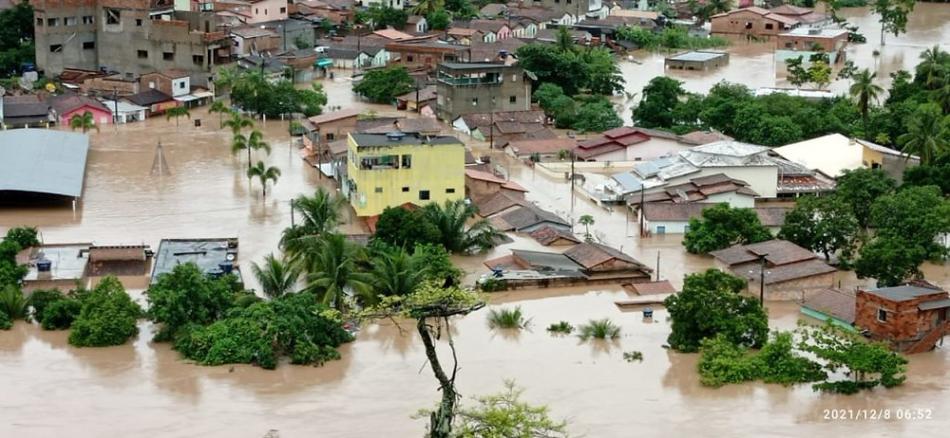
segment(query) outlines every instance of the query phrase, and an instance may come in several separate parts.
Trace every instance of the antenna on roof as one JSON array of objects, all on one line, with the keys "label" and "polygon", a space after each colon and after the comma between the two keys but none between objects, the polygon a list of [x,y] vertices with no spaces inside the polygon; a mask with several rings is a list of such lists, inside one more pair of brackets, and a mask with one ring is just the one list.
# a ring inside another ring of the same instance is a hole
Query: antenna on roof
[{"label": "antenna on roof", "polygon": [[165,176],[170,175],[170,169],[165,158],[162,145],[160,139],[159,141],[156,150],[151,170],[151,176]]}]

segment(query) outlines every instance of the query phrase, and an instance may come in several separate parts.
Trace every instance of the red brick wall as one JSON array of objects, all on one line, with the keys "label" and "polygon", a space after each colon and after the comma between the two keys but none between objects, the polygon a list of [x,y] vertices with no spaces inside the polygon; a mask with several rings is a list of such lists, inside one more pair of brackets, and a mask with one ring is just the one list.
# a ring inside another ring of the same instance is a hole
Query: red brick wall
[{"label": "red brick wall", "polygon": [[[869,330],[873,338],[900,342],[914,339],[933,329],[934,316],[937,311],[919,311],[917,308],[920,303],[947,297],[945,292],[935,291],[935,294],[898,302],[887,300],[876,295],[859,290],[856,295],[856,307],[855,324],[860,327]],[[877,315],[879,308],[888,311],[886,322],[878,321]]]}]

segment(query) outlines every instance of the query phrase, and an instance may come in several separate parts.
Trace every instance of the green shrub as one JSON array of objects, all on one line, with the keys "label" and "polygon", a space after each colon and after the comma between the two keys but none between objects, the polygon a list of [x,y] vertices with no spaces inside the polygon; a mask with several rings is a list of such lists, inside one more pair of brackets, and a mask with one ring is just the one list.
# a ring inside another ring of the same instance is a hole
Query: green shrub
[{"label": "green shrub", "polygon": [[53,289],[49,290],[34,290],[29,299],[29,303],[33,309],[33,316],[37,321],[42,320],[43,314],[46,307],[54,302],[66,299],[66,297],[62,292],[57,289]]},{"label": "green shrub", "polygon": [[8,284],[0,289],[0,313],[4,313],[8,320],[24,319],[28,318],[28,310],[29,306],[28,301],[24,296],[20,288],[12,284]]},{"label": "green shrub", "polygon": [[480,290],[484,292],[490,292],[503,291],[507,289],[507,284],[506,280],[502,280],[494,278],[486,278],[478,284]]},{"label": "green shrub", "polygon": [[759,368],[761,362],[752,360],[746,348],[733,343],[722,333],[713,338],[706,338],[701,341],[701,356],[698,365],[700,380],[703,385],[717,387],[727,384],[733,384],[756,380],[762,373]]},{"label": "green shrub", "polygon": [[173,347],[186,357],[204,365],[218,365],[232,363],[244,363],[257,365],[267,369],[275,368],[281,356],[290,356],[292,362],[298,364],[319,363],[338,358],[335,348],[344,343],[352,340],[352,336],[342,328],[342,324],[338,316],[328,311],[312,293],[287,294],[271,301],[260,301],[245,308],[233,307],[223,319],[206,326],[191,324],[184,326],[177,333]]},{"label": "green shrub", "polygon": [[776,383],[787,385],[823,380],[827,377],[820,364],[793,352],[793,338],[790,332],[776,332],[758,353],[736,344],[726,335],[722,333],[713,338],[707,338],[701,341],[701,356],[698,366],[701,383],[707,386],[718,387],[724,385],[759,380],[769,383]]},{"label": "green shrub", "polygon": [[62,330],[70,328],[72,324],[81,312],[82,306],[81,302],[77,299],[62,299],[51,303],[46,306],[41,316],[40,322],[43,330]]},{"label": "green shrub", "polygon": [[579,333],[579,337],[583,340],[587,340],[592,338],[597,339],[614,339],[620,337],[621,327],[617,325],[608,319],[603,319],[599,320],[591,320],[586,324],[581,325],[578,329]]},{"label": "green shrub", "polygon": [[793,338],[791,333],[785,332],[776,332],[767,344],[766,343],[755,357],[760,362],[761,378],[767,383],[776,383],[784,385],[789,385],[797,383],[812,382],[824,379],[828,376],[821,369],[821,365],[807,358],[793,353]]},{"label": "green shrub", "polygon": [[552,324],[548,326],[547,331],[554,333],[561,334],[569,334],[574,331],[574,327],[569,322],[565,321],[560,321],[560,322]]},{"label": "green shrub", "polygon": [[0,312],[0,330],[8,330],[12,327],[13,323],[12,322],[9,318],[6,313],[2,312]]},{"label": "green shrub", "polygon": [[520,329],[528,327],[529,321],[524,316],[520,306],[513,309],[490,309],[488,317],[488,323],[490,328],[513,329]]},{"label": "green shrub", "polygon": [[318,346],[309,341],[305,341],[296,345],[291,356],[291,363],[299,365],[314,364],[322,366],[325,363],[331,360],[337,360],[341,358],[340,353],[334,347],[328,346]]},{"label": "green shrub", "polygon": [[33,227],[18,227],[14,228],[11,228],[6,234],[4,239],[17,244],[21,250],[35,246],[39,244],[38,235],[38,230]]},{"label": "green shrub", "polygon": [[73,322],[69,340],[70,344],[79,347],[95,347],[119,345],[123,344],[138,333],[136,322],[143,310],[130,298],[119,281],[114,276],[108,276],[99,285],[81,298],[81,311]]}]

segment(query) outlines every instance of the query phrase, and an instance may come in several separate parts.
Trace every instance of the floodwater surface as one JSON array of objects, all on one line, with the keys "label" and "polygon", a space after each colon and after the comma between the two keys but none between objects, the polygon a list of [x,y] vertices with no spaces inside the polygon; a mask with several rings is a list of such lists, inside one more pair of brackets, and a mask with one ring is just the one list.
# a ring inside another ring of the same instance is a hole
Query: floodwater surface
[{"label": "floodwater surface", "polygon": [[[612,301],[628,296],[621,288],[598,287],[509,292],[491,295],[492,307],[520,306],[532,320],[530,328],[521,332],[491,331],[486,324],[487,309],[455,321],[453,334],[460,358],[459,390],[468,397],[499,391],[507,378],[526,388],[525,400],[550,406],[553,416],[569,420],[571,433],[592,437],[661,436],[886,436],[942,436],[950,423],[950,354],[946,348],[910,357],[907,382],[899,388],[846,396],[816,394],[808,386],[739,385],[713,389],[700,386],[695,368],[698,356],[673,353],[661,347],[670,330],[665,311],[657,308],[654,320],[644,321],[640,313],[619,311]],[[69,347],[66,332],[48,332],[19,321],[11,331],[0,331],[0,437],[92,437],[115,436],[182,437],[260,437],[273,428],[284,437],[420,437],[425,421],[410,418],[418,409],[432,407],[439,395],[419,341],[408,323],[402,331],[390,323],[365,327],[356,341],[341,348],[342,358],[321,368],[282,365],[272,372],[249,366],[200,367],[183,361],[168,345],[151,343],[153,325],[142,321],[139,336],[127,345],[102,349]],[[281,179],[263,196],[258,182],[245,178],[247,155],[230,156],[228,131],[218,129],[218,117],[197,109],[191,117],[203,119],[201,128],[160,119],[93,132],[83,199],[76,205],[0,205],[0,232],[17,225],[39,226],[46,243],[93,241],[98,244],[151,244],[154,250],[161,238],[240,237],[240,266],[249,274],[250,263],[277,249],[280,231],[291,223],[288,200],[321,187],[335,188],[300,159],[282,121],[268,121],[262,128],[274,152],[252,157],[282,169]],[[610,211],[571,194],[568,184],[476,145],[530,191],[528,199],[573,220],[586,213],[595,217],[592,235],[655,268],[658,258],[660,276],[681,287],[683,274],[711,268],[711,258],[686,254],[677,235],[638,239],[636,223],[621,210]],[[891,37],[878,58],[870,55],[877,43],[876,17],[858,9],[845,12],[866,32],[870,43],[848,50],[860,67],[872,65],[881,73],[914,66],[919,52],[936,41],[950,41],[950,6],[918,3],[905,36]],[[690,91],[703,91],[722,78],[755,86],[775,86],[770,52],[757,47],[735,47],[729,68],[704,75],[676,72]],[[575,337],[551,337],[544,328],[562,319],[575,324],[607,316],[624,328],[621,338],[613,342],[581,342]],[[930,420],[826,420],[827,409],[930,409]],[[355,101],[347,74],[323,83],[332,104],[386,113],[393,108]],[[470,280],[485,272],[484,259],[507,254],[511,247],[541,249],[535,241],[517,235],[512,242],[483,255],[455,258]],[[636,92],[653,76],[662,73],[662,55],[649,55],[643,64],[623,63],[629,90]],[[799,312],[794,304],[770,303],[773,327],[794,328]],[[151,170],[159,141],[171,174],[152,175]],[[931,279],[950,287],[947,267],[927,265],[924,270]],[[868,283],[844,272],[838,278],[845,288]],[[642,351],[643,362],[624,362],[623,351]],[[347,223],[344,231],[360,231],[362,225]],[[130,291],[141,301],[141,290]]]}]

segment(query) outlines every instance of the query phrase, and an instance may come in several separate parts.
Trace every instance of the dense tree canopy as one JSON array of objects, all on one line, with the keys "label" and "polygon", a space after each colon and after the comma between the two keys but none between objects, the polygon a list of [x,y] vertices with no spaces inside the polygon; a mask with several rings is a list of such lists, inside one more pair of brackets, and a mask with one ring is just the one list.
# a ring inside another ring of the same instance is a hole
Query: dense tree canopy
[{"label": "dense tree canopy", "polygon": [[849,254],[858,236],[859,231],[859,225],[851,210],[851,206],[835,196],[807,197],[799,199],[794,207],[786,216],[779,237],[824,255],[826,259],[830,261],[832,255],[842,250],[845,256]]},{"label": "dense tree canopy", "polygon": [[566,95],[571,96],[584,92],[601,95],[610,95],[623,89],[624,80],[614,57],[605,48],[580,48],[574,45],[566,28],[560,27],[558,40],[563,42],[554,46],[538,43],[533,43],[520,47],[517,51],[519,63],[523,68],[535,74],[537,78],[536,87],[547,82],[560,86]]},{"label": "dense tree canopy", "polygon": [[12,7],[0,11],[0,78],[15,73],[23,63],[34,62],[35,57],[34,40],[34,9],[27,0],[18,1],[14,0]]},{"label": "dense tree canopy", "polygon": [[174,348],[186,357],[204,365],[218,365],[232,363],[244,363],[256,365],[266,369],[275,369],[281,356],[289,356],[293,364],[320,364],[340,357],[335,347],[352,340],[352,336],[344,330],[339,315],[323,306],[313,294],[298,293],[286,295],[270,301],[259,301],[245,308],[237,307],[231,309],[224,318],[205,326],[194,324],[184,327],[175,339]]},{"label": "dense tree canopy", "polygon": [[688,252],[696,254],[703,254],[738,244],[754,243],[767,240],[772,237],[769,231],[760,222],[754,210],[747,208],[732,208],[727,204],[723,203],[704,210],[701,219],[690,219],[689,228],[684,237],[683,244]]},{"label": "dense tree canopy", "polygon": [[155,334],[155,341],[170,341],[181,328],[189,324],[207,325],[221,318],[233,304],[234,294],[238,289],[236,277],[230,275],[215,279],[207,276],[198,266],[192,263],[187,263],[176,266],[170,273],[159,276],[158,281],[150,287],[146,295],[149,305],[148,316],[162,326]]},{"label": "dense tree canopy", "polygon": [[417,244],[436,243],[441,242],[441,233],[438,227],[426,218],[424,211],[417,209],[411,210],[399,207],[388,207],[380,215],[373,238],[397,247],[402,247],[411,252]]},{"label": "dense tree canopy", "polygon": [[837,179],[836,197],[849,205],[854,216],[862,228],[868,227],[871,219],[871,206],[875,200],[893,191],[897,183],[879,169],[860,168],[846,172]]},{"label": "dense tree canopy", "polygon": [[935,186],[908,186],[892,194],[882,196],[874,201],[870,211],[870,224],[874,227],[875,233],[873,239],[861,248],[855,270],[860,278],[876,278],[879,285],[886,286],[897,285],[910,278],[920,277],[919,266],[926,260],[941,261],[947,259],[948,249],[937,241],[937,237],[945,233],[950,233],[950,201],[944,198],[939,188]]},{"label": "dense tree canopy", "polygon": [[313,84],[310,89],[298,89],[288,80],[268,81],[258,72],[247,72],[235,77],[231,86],[231,99],[233,104],[247,111],[258,114],[262,114],[272,118],[293,113],[302,113],[308,117],[321,114],[323,106],[327,103],[326,95],[319,84]]},{"label": "dense tree canopy", "polygon": [[548,116],[554,119],[557,128],[572,129],[582,132],[600,132],[622,126],[623,122],[608,99],[602,96],[594,95],[585,95],[572,98],[564,94],[560,86],[550,83],[544,83],[539,86],[533,95]]},{"label": "dense tree canopy", "polygon": [[395,66],[391,66],[385,68],[372,70],[364,74],[362,79],[353,86],[353,91],[361,95],[372,102],[379,103],[391,103],[398,96],[407,93],[413,89],[414,83],[405,67]]},{"label": "dense tree canopy", "polygon": [[667,341],[673,349],[686,352],[696,352],[703,340],[721,335],[733,344],[750,347],[758,347],[765,343],[768,335],[768,319],[764,308],[756,299],[740,294],[746,287],[746,280],[715,269],[710,269],[703,273],[690,274],[685,277],[682,291],[666,299],[664,303],[670,315],[672,331]]},{"label": "dense tree canopy", "polygon": [[81,309],[79,314],[72,323],[69,344],[80,347],[97,347],[119,345],[123,344],[138,333],[136,322],[142,313],[142,309],[129,296],[120,282],[115,277],[109,276],[104,279],[93,289],[83,294],[80,299]]}]

